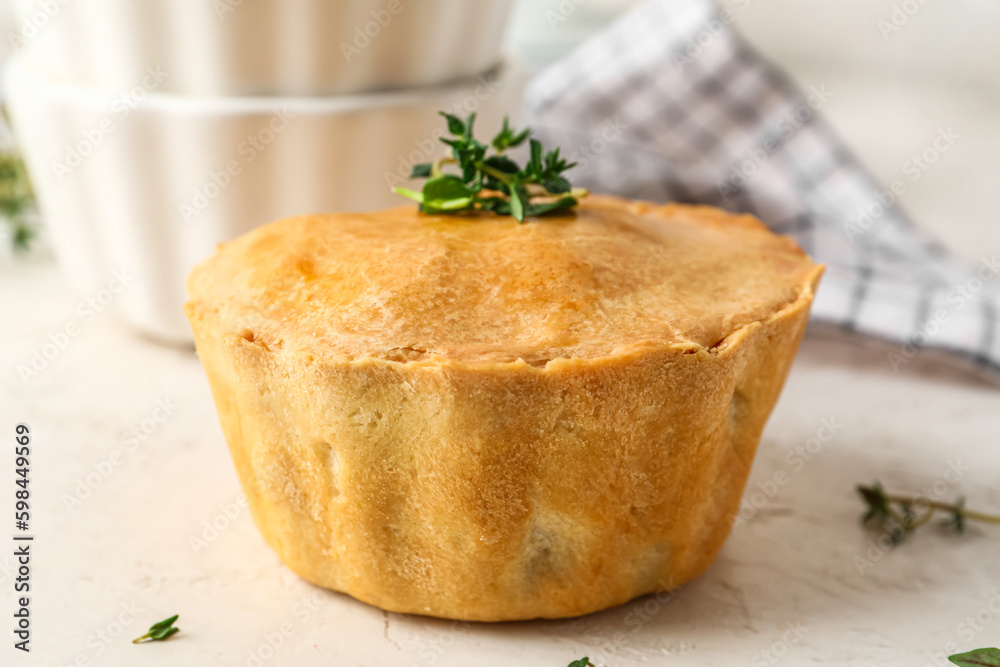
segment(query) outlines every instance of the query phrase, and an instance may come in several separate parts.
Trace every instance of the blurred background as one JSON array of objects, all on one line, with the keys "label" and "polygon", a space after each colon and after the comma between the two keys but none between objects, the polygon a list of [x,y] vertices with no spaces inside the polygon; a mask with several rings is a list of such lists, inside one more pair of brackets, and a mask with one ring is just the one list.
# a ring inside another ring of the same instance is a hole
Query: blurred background
[{"label": "blurred background", "polygon": [[[820,112],[883,184],[899,177],[902,165],[931,141],[940,126],[951,126],[964,138],[904,197],[904,207],[955,251],[977,258],[985,245],[1000,247],[1000,225],[995,224],[994,193],[1000,170],[996,155],[1000,154],[1000,42],[994,37],[1000,30],[1000,4],[989,0],[958,0],[948,3],[889,0],[843,0],[835,3],[812,0],[722,0],[718,5],[732,12],[735,27],[759,52],[792,77],[801,89],[824,85],[835,94]],[[555,0],[521,1],[515,10],[510,39],[511,50],[538,67],[559,57],[624,9],[638,3],[633,0],[592,0],[581,3],[579,11],[554,24],[546,20],[546,12],[559,12],[561,3]]]},{"label": "blurred background", "polygon": [[[179,312],[184,274],[218,242],[275,218],[316,210],[375,209],[400,203],[387,187],[402,182],[410,166],[436,152],[437,108],[480,112],[480,127],[494,126],[505,113],[517,118],[524,87],[529,78],[636,4],[635,0],[486,0],[482,2],[383,0],[335,4],[321,0],[220,0],[214,4],[191,0],[0,0],[0,52],[7,63],[4,93],[42,207],[38,221],[22,196],[23,184],[11,185],[14,204],[4,208],[34,228],[36,253],[53,246],[73,285],[87,293],[100,288],[117,267],[137,272],[139,285],[120,300],[130,325],[169,342],[186,342],[189,332]],[[739,33],[804,89],[823,86],[833,94],[820,112],[879,181],[889,183],[946,127],[960,137],[903,197],[901,206],[957,253],[975,259],[984,247],[1000,247],[993,197],[1000,171],[1000,47],[1000,4],[986,0],[848,0],[837,3],[785,0],[721,0]],[[5,227],[2,256],[11,258],[11,228]],[[11,149],[14,140],[5,132],[0,139]]]}]

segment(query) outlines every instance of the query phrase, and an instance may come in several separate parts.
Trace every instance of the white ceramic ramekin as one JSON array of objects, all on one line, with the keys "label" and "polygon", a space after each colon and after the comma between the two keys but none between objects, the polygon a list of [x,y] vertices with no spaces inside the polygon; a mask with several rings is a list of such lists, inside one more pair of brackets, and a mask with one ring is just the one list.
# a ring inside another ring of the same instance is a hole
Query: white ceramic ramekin
[{"label": "white ceramic ramekin", "polygon": [[[72,83],[55,76],[24,53],[9,61],[5,73],[7,106],[35,188],[44,225],[61,262],[82,294],[98,293],[120,269],[134,280],[116,300],[128,322],[147,334],[165,341],[188,341],[192,337],[181,308],[184,298],[183,280],[193,265],[209,255],[216,245],[271,220],[312,212],[380,209],[409,202],[389,191],[392,185],[404,183],[412,164],[440,156],[447,148],[435,139],[444,133],[444,120],[436,113],[442,109],[462,114],[478,110],[480,134],[487,135],[517,105],[525,77],[516,67],[446,87],[404,92],[321,98],[200,98],[158,93],[139,87],[120,94]],[[155,88],[152,74],[145,83]]]},{"label": "white ceramic ramekin", "polygon": [[14,0],[19,24],[13,39],[33,45],[51,64],[77,81],[112,89],[128,89],[140,82],[149,66],[167,73],[162,91],[210,95],[312,95],[341,94],[438,84],[483,73],[498,63],[511,0]]}]

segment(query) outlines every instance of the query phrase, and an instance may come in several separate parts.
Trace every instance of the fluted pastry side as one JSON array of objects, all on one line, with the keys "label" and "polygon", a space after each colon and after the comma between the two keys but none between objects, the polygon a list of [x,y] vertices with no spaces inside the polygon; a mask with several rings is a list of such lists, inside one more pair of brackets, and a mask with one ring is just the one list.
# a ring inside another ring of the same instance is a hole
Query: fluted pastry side
[{"label": "fluted pastry side", "polygon": [[391,611],[482,621],[568,617],[601,610],[646,593],[673,588],[701,574],[713,560],[729,532],[764,424],[777,398],[800,341],[821,267],[812,267],[794,299],[766,317],[742,325],[711,347],[686,348],[647,341],[592,358],[555,358],[544,363],[329,357],[245,331],[227,331],[214,306],[194,300],[187,308],[229,446],[256,523],[269,545],[303,578]]}]

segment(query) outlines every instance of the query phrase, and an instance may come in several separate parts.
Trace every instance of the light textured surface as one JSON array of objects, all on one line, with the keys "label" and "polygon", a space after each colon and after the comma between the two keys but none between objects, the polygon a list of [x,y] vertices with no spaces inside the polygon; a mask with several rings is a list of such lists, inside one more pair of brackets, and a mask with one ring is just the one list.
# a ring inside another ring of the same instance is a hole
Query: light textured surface
[{"label": "light textured surface", "polygon": [[[1,269],[0,305],[5,313],[0,380],[2,427],[11,434],[16,421],[31,423],[37,436],[33,480],[36,496],[35,651],[15,663],[10,646],[0,648],[3,663],[68,666],[79,654],[92,665],[247,665],[263,645],[264,665],[448,666],[525,664],[560,667],[586,653],[608,666],[654,664],[689,666],[769,664],[762,651],[778,648],[790,624],[801,626],[780,664],[848,664],[877,667],[947,664],[931,655],[993,643],[997,635],[998,530],[977,528],[961,540],[928,528],[902,549],[885,554],[859,574],[854,558],[868,558],[868,538],[856,524],[861,508],[851,487],[879,476],[894,490],[918,491],[944,477],[953,464],[964,471],[946,495],[966,494],[970,507],[1000,509],[997,391],[974,378],[918,358],[894,375],[884,353],[825,338],[808,337],[761,445],[747,491],[762,505],[732,537],[709,572],[666,603],[647,598],[598,615],[573,621],[468,626],[380,612],[344,596],[316,590],[285,569],[263,542],[244,509],[231,508],[240,492],[201,368],[191,352],[160,347],[129,334],[107,313],[88,323],[76,312],[79,302],[48,262]],[[11,371],[69,322],[80,322],[82,330],[36,377],[24,383]],[[171,613],[181,613],[182,634],[164,645],[132,646],[128,640]],[[68,512],[62,501],[116,450],[124,451],[120,461],[79,506]],[[133,452],[127,452],[123,434],[152,416],[158,398],[176,405]],[[10,556],[2,556],[0,606],[12,610]],[[13,480],[11,456],[0,457],[0,479]],[[115,640],[107,636],[118,631],[119,617],[131,623]],[[189,542],[196,537],[207,541],[196,553]],[[965,619],[980,614],[978,633]],[[138,606],[134,621],[122,605]],[[223,528],[215,538],[204,522]]]}]

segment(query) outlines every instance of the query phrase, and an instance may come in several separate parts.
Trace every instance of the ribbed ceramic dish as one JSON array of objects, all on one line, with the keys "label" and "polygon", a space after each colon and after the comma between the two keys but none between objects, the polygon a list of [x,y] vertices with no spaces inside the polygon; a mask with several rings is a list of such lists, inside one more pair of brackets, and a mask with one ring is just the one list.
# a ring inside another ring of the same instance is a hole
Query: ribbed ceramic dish
[{"label": "ribbed ceramic dish", "polygon": [[511,0],[71,0],[13,0],[24,41],[38,44],[48,63],[78,81],[123,91],[140,84],[149,67],[167,73],[160,90],[190,94],[219,95],[300,95],[345,94],[393,88],[434,85],[481,73],[498,64]]},{"label": "ribbed ceramic dish", "polygon": [[446,149],[437,139],[445,130],[438,109],[464,114],[477,109],[481,134],[494,130],[519,97],[524,77],[515,67],[447,87],[395,93],[319,98],[200,98],[149,92],[143,99],[66,82],[36,63],[26,51],[9,62],[4,74],[9,110],[54,248],[75,286],[87,295],[103,289],[116,271],[124,268],[135,280],[115,301],[129,323],[145,333],[163,341],[186,342],[192,337],[181,307],[185,299],[183,281],[193,266],[213,252],[215,245],[272,220],[312,212],[370,210],[409,203],[389,190],[392,185],[403,184],[413,163],[437,157]]}]

